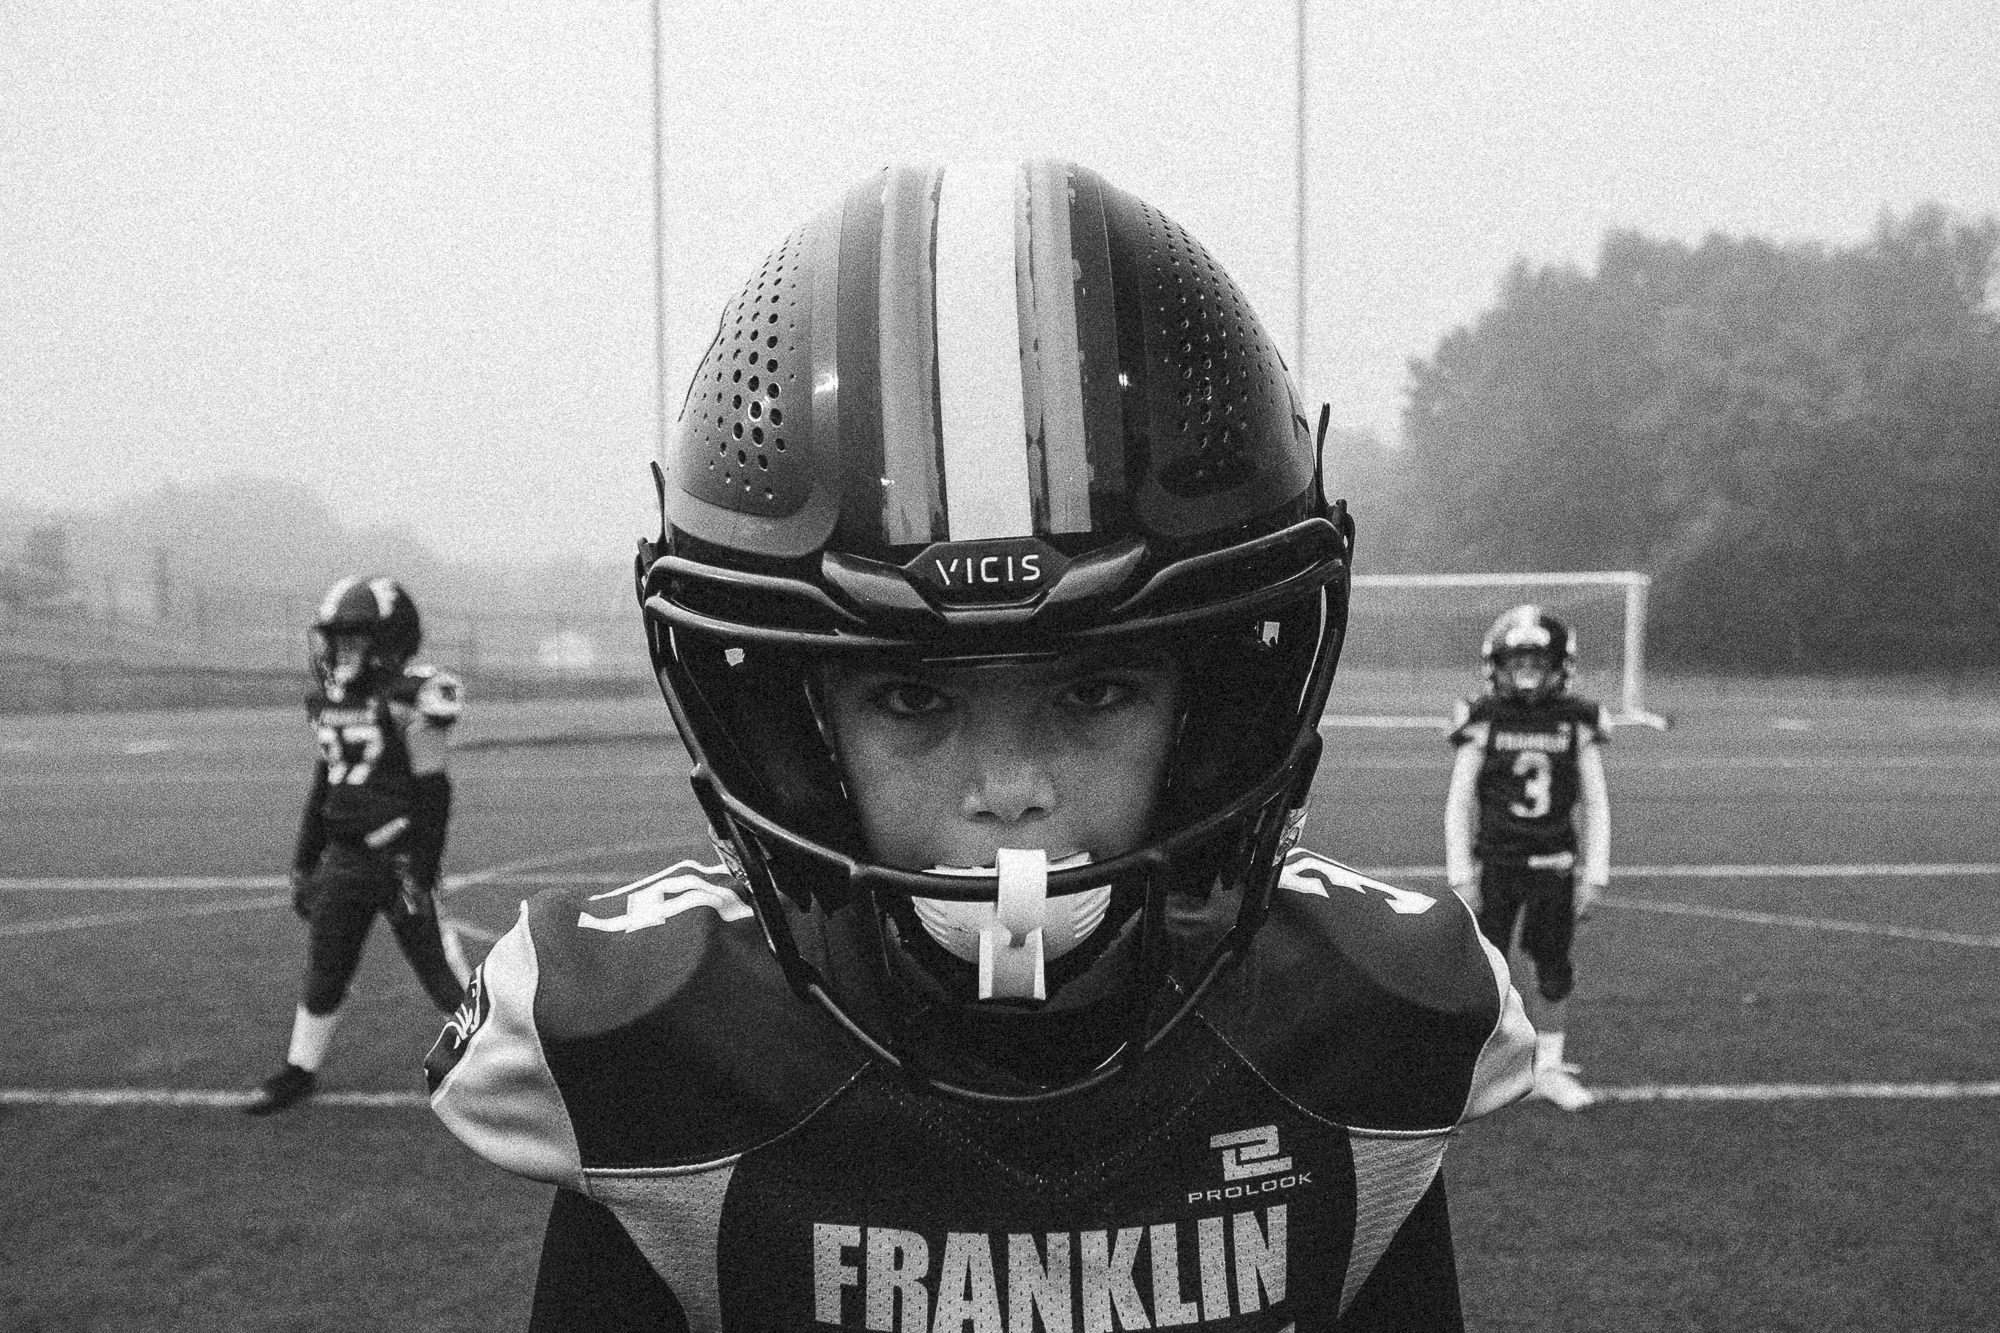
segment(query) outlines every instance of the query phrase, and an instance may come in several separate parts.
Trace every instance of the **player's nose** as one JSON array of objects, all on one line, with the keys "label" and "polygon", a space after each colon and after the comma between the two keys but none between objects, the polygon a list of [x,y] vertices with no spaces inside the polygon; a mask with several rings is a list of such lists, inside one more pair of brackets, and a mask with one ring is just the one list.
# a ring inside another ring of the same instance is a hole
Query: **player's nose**
[{"label": "player's nose", "polygon": [[969,819],[1013,825],[1045,817],[1054,811],[1058,797],[1051,769],[1028,727],[1001,722],[975,727],[967,738],[969,749],[969,770],[961,801],[961,813]]}]

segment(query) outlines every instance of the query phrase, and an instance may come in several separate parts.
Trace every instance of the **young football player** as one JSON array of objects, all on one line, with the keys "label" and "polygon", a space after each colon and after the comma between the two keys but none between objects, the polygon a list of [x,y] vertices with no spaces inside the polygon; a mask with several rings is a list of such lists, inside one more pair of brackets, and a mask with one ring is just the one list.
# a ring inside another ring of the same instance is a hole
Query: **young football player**
[{"label": "young football player", "polygon": [[305,707],[320,750],[300,826],[291,873],[293,907],[309,928],[308,959],[285,1065],[260,1085],[244,1108],[252,1116],[279,1112],[311,1095],[374,918],[383,914],[430,999],[446,1014],[458,1007],[464,990],[447,958],[435,903],[451,803],[447,764],[449,732],[463,712],[460,683],[451,674],[411,662],[421,640],[419,614],[408,593],[392,578],[345,578],[326,593],[309,634],[315,682]]},{"label": "young football player", "polygon": [[1600,747],[1609,738],[1601,706],[1569,693],[1575,662],[1575,637],[1565,622],[1536,605],[1521,605],[1503,614],[1485,635],[1481,651],[1485,694],[1461,704],[1451,741],[1458,749],[1446,803],[1447,876],[1452,888],[1476,914],[1482,932],[1503,953],[1517,945],[1532,963],[1536,985],[1526,993],[1527,1012],[1538,1032],[1534,1093],[1566,1111],[1579,1111],[1595,1099],[1576,1077],[1581,1069],[1565,1060],[1567,1001],[1574,985],[1573,931],[1605,889],[1609,878],[1608,800]]},{"label": "young football player", "polygon": [[731,301],[685,400],[661,485],[662,534],[641,544],[637,576],[651,650],[722,865],[677,864],[621,890],[538,896],[492,952],[428,1061],[435,1111],[467,1144],[503,1167],[556,1184],[530,1327],[535,1329],[1103,1330],[1159,1327],[1457,1329],[1462,1323],[1440,1159],[1454,1127],[1527,1093],[1533,1040],[1500,958],[1465,914],[1297,847],[1346,614],[1354,526],[1324,485],[1287,370],[1237,286],[1190,235],[1144,202],[1074,164],[1040,160],[1002,166],[886,168],[792,234]]}]

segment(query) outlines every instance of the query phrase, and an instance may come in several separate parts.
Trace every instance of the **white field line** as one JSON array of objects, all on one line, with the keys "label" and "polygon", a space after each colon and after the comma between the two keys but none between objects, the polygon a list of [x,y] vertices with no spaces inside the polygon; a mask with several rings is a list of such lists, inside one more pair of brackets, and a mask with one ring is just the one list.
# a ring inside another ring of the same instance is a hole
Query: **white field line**
[{"label": "white field line", "polygon": [[[2000,877],[2000,862],[1937,863],[1705,864],[1638,864],[1614,867],[1615,879],[1811,879]],[[618,872],[554,871],[530,868],[667,845],[656,842],[634,842],[588,848],[502,864],[480,871],[446,877],[446,893],[474,887],[543,886],[574,884],[623,884],[633,877]],[[87,891],[110,892],[244,891],[283,887],[288,881],[280,875],[251,876],[103,877],[0,877],[0,891]],[[1390,881],[1444,878],[1445,868],[1439,865],[1361,867],[1370,876]]]},{"label": "white field line", "polygon": [[[1874,877],[1947,878],[2000,875],[2000,863],[1891,863],[1881,864],[1763,865],[1636,865],[1615,869],[1614,879],[1848,879]],[[1719,906],[1608,896],[1601,903],[1606,907],[1971,947],[2000,948],[2000,937],[1887,924],[1762,912]],[[658,842],[632,842],[580,848],[514,861],[447,880],[446,894],[474,887],[525,887],[550,884],[623,883],[629,876],[603,872],[551,873],[538,868],[657,846]],[[288,894],[255,899],[63,917],[0,926],[0,938],[30,936],[172,918],[274,908],[289,903]],[[283,882],[273,877],[189,877],[182,879],[0,879],[0,890],[53,890],[90,888],[115,891],[177,891],[267,888]],[[1443,878],[1442,866],[1377,867],[1366,872],[1389,882]],[[468,923],[453,920],[453,927],[461,936],[486,942],[486,933]]]},{"label": "white field line", "polygon": [[[250,891],[285,887],[289,881],[282,875],[243,876],[121,877],[46,877],[0,878],[0,891],[80,891],[146,893],[155,892]],[[541,887],[571,884],[624,884],[637,876],[614,872],[580,872],[527,871],[515,873],[447,876],[444,884],[447,894],[466,888],[505,886]]]},{"label": "white field line", "polygon": [[[1931,877],[2000,876],[2000,861],[1957,863],[1683,864],[1641,864],[1613,866],[1613,879],[1805,879],[1891,877]],[[1441,865],[1410,865],[1364,868],[1366,874],[1383,880],[1443,878],[1447,870]]]},{"label": "white field line", "polygon": [[[248,1103],[254,1094],[248,1091],[111,1088],[70,1089],[0,1088],[0,1106],[45,1106],[102,1108],[161,1107],[238,1108]],[[310,1103],[316,1105],[378,1109],[427,1107],[429,1098],[416,1092],[329,1092],[314,1095]]]},{"label": "white field line", "polygon": [[[1766,1103],[1792,1101],[1889,1100],[1933,1101],[2000,1098],[2000,1081],[1811,1084],[1795,1083],[1612,1086],[1591,1088],[1602,1103],[1703,1102]],[[0,1088],[0,1106],[91,1108],[235,1109],[247,1104],[252,1094],[246,1091],[224,1090],[125,1088]],[[368,1109],[418,1109],[428,1106],[428,1098],[417,1092],[335,1092],[317,1093],[308,1105]]]},{"label": "white field line", "polygon": [[1813,918],[1712,906],[1643,899],[1628,899],[1608,895],[1600,900],[1602,906],[1657,913],[1693,916],[1763,925],[1789,926],[1796,928],[1916,940],[1924,942],[2000,949],[2000,936],[1974,934],[1837,919]]},{"label": "white field line", "polygon": [[117,912],[62,917],[0,925],[0,938],[34,936],[83,929],[93,929],[160,919],[195,917],[289,906],[289,893],[265,897],[154,909],[136,909]]},{"label": "white field line", "polygon": [[1863,1099],[1888,1100],[1944,1100],[2000,1097],[2000,1081],[1978,1082],[1803,1084],[1780,1083],[1732,1085],[1645,1085],[1591,1088],[1600,1100],[1608,1102],[1707,1101],[1758,1102]]},{"label": "white field line", "polygon": [[[289,906],[289,893],[251,899],[72,916],[0,925],[0,938],[35,936],[82,929],[94,929],[162,919],[194,917]],[[594,845],[512,861],[447,880],[445,892],[497,882],[510,875],[606,855],[664,845],[654,839],[622,843]],[[0,881],[0,888],[21,887],[38,884],[46,888],[51,882],[45,881]],[[250,877],[257,887],[267,887],[267,877]],[[630,877],[614,874],[606,878],[622,883]],[[574,877],[563,877],[557,882],[573,882]],[[161,881],[151,880],[147,884],[157,887]],[[204,886],[217,887],[211,879]]]}]

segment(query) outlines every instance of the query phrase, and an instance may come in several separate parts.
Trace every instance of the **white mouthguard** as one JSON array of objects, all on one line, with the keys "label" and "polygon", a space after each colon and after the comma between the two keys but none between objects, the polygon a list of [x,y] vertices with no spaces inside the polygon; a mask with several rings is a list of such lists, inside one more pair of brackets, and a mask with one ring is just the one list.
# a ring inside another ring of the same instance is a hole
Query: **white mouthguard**
[{"label": "white mouthguard", "polygon": [[1082,852],[1050,864],[1043,849],[998,849],[995,867],[933,867],[931,873],[975,877],[998,877],[996,902],[964,902],[916,897],[912,901],[921,924],[936,942],[957,957],[979,965],[979,999],[1046,999],[1045,961],[1062,957],[1089,936],[1103,921],[1111,895],[1109,885],[1054,899],[1047,895],[1047,873],[1090,863],[1090,855]]}]

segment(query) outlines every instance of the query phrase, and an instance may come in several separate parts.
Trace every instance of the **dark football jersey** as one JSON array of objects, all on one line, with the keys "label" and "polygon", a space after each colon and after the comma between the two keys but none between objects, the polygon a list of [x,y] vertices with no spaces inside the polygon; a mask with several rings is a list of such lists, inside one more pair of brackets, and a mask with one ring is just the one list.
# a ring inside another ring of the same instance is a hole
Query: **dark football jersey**
[{"label": "dark football jersey", "polygon": [[351,693],[340,701],[331,700],[321,687],[307,694],[306,709],[326,771],[327,783],[321,813],[329,839],[354,843],[408,813],[413,776],[403,728],[411,710],[433,717],[439,706],[432,700],[443,690],[450,691],[450,718],[457,718],[456,681],[447,674],[414,665],[368,694]]},{"label": "dark football jersey", "polygon": [[[435,1113],[469,1146],[504,1168],[572,1190],[608,1209],[696,1330],[1045,1328],[1053,1333],[1190,1325],[1206,1329],[1325,1329],[1354,1301],[1414,1210],[1432,1195],[1452,1128],[1526,1093],[1534,1041],[1501,961],[1457,899],[1395,889],[1310,852],[1293,851],[1253,948],[1217,981],[1195,1013],[1120,1079],[1046,1104],[987,1106],[934,1093],[877,1060],[786,985],[740,887],[721,869],[684,862],[623,890],[539,895],[494,948],[427,1063]],[[1455,1291],[1447,1244],[1429,1280]]]},{"label": "dark football jersey", "polygon": [[1577,851],[1577,832],[1573,816],[1580,789],[1579,752],[1585,742],[1605,743],[1607,732],[1600,704],[1567,695],[1537,702],[1517,701],[1490,694],[1462,705],[1463,719],[1449,736],[1454,745],[1479,745],[1483,755],[1476,785],[1478,827],[1473,850],[1476,859],[1485,864],[1526,864],[1530,858]]}]

